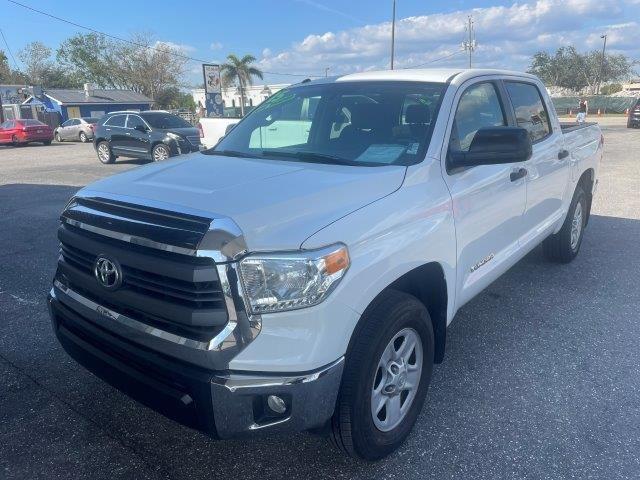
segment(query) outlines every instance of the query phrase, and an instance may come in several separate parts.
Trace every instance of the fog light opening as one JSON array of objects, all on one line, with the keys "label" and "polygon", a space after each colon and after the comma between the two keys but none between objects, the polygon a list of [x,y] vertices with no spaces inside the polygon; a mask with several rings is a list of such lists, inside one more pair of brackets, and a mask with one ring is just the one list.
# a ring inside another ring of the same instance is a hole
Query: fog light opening
[{"label": "fog light opening", "polygon": [[276,395],[269,395],[267,398],[267,404],[270,410],[276,414],[280,415],[286,412],[287,408],[286,403],[284,399]]}]

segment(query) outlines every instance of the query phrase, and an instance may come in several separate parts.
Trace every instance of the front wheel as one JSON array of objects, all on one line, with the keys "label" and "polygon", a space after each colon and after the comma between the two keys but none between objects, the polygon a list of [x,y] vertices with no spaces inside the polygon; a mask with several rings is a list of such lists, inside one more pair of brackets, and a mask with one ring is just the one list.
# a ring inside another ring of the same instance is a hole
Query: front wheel
[{"label": "front wheel", "polygon": [[434,353],[434,340],[432,323],[427,309],[418,299],[405,293],[391,290],[384,293],[363,315],[362,322],[346,360],[345,369],[335,412],[331,422],[330,440],[338,449],[350,456],[371,460],[381,459],[398,448],[409,434],[419,414],[425,399],[432,372]]},{"label": "front wheel", "polygon": [[543,243],[543,250],[546,256],[551,260],[560,263],[569,263],[577,256],[583,239],[584,230],[588,213],[588,207],[589,203],[586,194],[580,184],[576,188],[568,213],[562,227],[558,233],[550,236]]},{"label": "front wheel", "polygon": [[56,141],[60,143],[64,141],[63,140],[59,133],[56,133],[55,138]]},{"label": "front wheel", "polygon": [[162,144],[157,144],[152,150],[152,157],[153,161],[160,161],[168,159],[170,156],[170,150],[166,145]]},{"label": "front wheel", "polygon": [[110,164],[115,161],[115,157],[113,154],[107,141],[102,141],[98,143],[96,148],[99,161],[104,164]]}]

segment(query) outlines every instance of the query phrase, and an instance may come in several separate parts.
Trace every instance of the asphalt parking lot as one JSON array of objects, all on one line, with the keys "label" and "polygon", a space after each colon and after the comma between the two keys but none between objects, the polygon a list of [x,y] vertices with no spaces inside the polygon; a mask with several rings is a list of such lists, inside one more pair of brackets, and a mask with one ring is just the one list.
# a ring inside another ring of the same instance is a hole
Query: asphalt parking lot
[{"label": "asphalt parking lot", "polygon": [[75,364],[56,342],[44,304],[57,259],[56,219],[65,202],[79,187],[95,179],[139,165],[139,161],[126,161],[107,166],[98,163],[91,144],[67,143],[22,148],[0,147],[0,448],[0,479],[139,478],[271,478],[304,479],[345,478],[460,479],[483,478],[543,479],[586,478],[640,478],[640,192],[640,130],[628,130],[618,121],[604,125],[606,154],[601,167],[600,183],[581,253],[571,265],[559,266],[546,261],[538,248],[458,313],[449,330],[445,362],[435,368],[427,403],[414,431],[399,452],[375,465],[342,458],[322,439],[306,433],[293,436],[217,442],[179,425],[134,402]]}]

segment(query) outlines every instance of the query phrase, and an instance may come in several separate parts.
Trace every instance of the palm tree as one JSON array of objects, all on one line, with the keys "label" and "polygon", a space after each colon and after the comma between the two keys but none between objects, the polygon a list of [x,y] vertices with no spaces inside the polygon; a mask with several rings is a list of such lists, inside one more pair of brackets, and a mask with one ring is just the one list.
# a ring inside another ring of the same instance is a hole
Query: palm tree
[{"label": "palm tree", "polygon": [[244,116],[244,111],[245,87],[252,85],[254,76],[262,80],[264,74],[257,68],[250,65],[257,60],[253,55],[245,55],[240,59],[234,54],[227,55],[227,62],[221,65],[222,83],[228,85],[237,82],[241,97],[241,115]]}]

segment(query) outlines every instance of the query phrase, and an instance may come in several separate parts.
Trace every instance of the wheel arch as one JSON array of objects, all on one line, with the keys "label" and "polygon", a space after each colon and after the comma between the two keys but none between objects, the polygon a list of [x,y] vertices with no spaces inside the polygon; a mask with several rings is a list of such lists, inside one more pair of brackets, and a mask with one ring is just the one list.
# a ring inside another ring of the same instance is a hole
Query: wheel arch
[{"label": "wheel arch", "polygon": [[593,168],[587,168],[581,175],[577,183],[577,186],[581,186],[585,193],[587,197],[587,215],[585,221],[585,226],[588,225],[589,220],[591,211],[592,200],[593,194],[593,189],[595,178],[595,172]]},{"label": "wheel arch", "polygon": [[437,262],[429,262],[407,272],[395,280],[385,288],[369,303],[354,330],[349,345],[350,350],[354,339],[358,336],[358,331],[362,326],[362,319],[370,308],[374,307],[383,294],[389,290],[400,291],[412,295],[424,304],[428,311],[432,321],[434,333],[434,363],[441,363],[444,356],[446,341],[447,311],[448,305],[448,292],[446,279],[443,267]]}]

